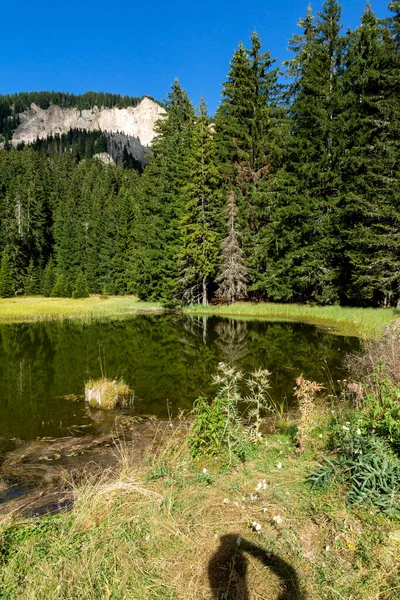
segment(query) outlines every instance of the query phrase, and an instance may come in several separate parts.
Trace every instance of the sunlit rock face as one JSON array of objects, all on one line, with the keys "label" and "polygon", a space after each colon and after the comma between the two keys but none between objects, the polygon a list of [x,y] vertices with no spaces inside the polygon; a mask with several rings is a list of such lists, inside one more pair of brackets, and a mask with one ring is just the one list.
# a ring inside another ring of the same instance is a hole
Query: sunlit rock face
[{"label": "sunlit rock face", "polygon": [[38,138],[42,139],[52,135],[67,133],[71,129],[80,129],[90,131],[100,130],[104,132],[122,133],[130,137],[138,138],[142,146],[148,147],[155,136],[154,126],[157,120],[166,116],[163,108],[151,99],[146,97],[135,107],[121,108],[95,108],[81,111],[76,108],[62,108],[54,104],[45,110],[32,103],[30,110],[20,113],[20,125],[15,131],[11,141],[14,146],[22,142],[31,143]]}]

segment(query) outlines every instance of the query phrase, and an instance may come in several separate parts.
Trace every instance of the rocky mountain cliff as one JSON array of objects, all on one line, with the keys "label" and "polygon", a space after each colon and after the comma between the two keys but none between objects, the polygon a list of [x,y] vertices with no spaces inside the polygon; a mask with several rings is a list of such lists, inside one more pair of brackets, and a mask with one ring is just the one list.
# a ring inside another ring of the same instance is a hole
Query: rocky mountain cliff
[{"label": "rocky mountain cliff", "polygon": [[[91,92],[82,96],[62,95],[58,98],[59,94],[45,92],[43,93],[31,93],[9,97],[0,97],[0,149],[12,146],[20,150],[25,145],[31,145],[36,149],[46,153],[68,151],[72,152],[77,160],[95,155],[95,146],[100,144],[99,158],[107,163],[118,163],[125,167],[142,171],[151,152],[149,147],[155,135],[155,124],[158,119],[164,118],[166,114],[162,106],[150,98],[131,98],[102,94],[99,98],[99,103],[105,100],[114,104],[110,106],[87,105],[93,100]],[[71,106],[72,100],[79,105]],[[61,101],[70,105],[60,105]]]},{"label": "rocky mountain cliff", "polygon": [[63,108],[57,105],[53,105],[44,110],[32,102],[31,108],[19,114],[20,124],[14,132],[10,141],[14,147],[21,143],[33,143],[37,138],[41,139],[59,134],[67,133],[71,129],[80,129],[90,131],[99,131],[124,134],[129,137],[138,138],[141,146],[148,147],[154,137],[154,126],[156,121],[165,115],[164,108],[145,96],[137,106],[124,108],[100,108],[96,106],[87,110],[79,110],[75,108]]}]

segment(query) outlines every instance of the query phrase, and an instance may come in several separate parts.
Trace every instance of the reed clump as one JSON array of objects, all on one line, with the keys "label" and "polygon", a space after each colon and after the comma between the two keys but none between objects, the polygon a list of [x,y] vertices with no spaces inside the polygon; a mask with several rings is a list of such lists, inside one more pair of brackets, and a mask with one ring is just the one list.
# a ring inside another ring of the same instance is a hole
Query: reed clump
[{"label": "reed clump", "polygon": [[129,387],[122,379],[118,380],[113,380],[103,377],[97,380],[90,379],[85,385],[85,399],[89,406],[105,410],[110,410],[115,408],[118,406],[124,407],[129,405],[133,392]]}]

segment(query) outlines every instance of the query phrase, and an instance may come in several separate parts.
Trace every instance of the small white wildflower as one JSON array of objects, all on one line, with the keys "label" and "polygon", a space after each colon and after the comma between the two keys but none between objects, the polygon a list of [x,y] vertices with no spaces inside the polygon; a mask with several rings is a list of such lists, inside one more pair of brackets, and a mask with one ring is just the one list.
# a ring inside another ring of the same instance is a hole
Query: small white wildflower
[{"label": "small white wildflower", "polygon": [[265,514],[268,510],[267,508],[263,508],[262,510]]},{"label": "small white wildflower", "polygon": [[146,541],[149,541],[150,539],[150,535],[146,535],[145,538]]},{"label": "small white wildflower", "polygon": [[263,485],[261,482],[259,482],[256,487],[255,490],[258,491],[261,489],[262,489]]},{"label": "small white wildflower", "polygon": [[361,430],[358,428],[356,431],[357,436],[358,435],[361,435]]},{"label": "small white wildflower", "polygon": [[254,521],[252,524],[253,529],[257,532],[261,531],[262,527],[261,524],[258,523]]},{"label": "small white wildflower", "polygon": [[347,425],[342,425],[344,426],[342,427],[344,431],[349,431],[349,427],[345,426]]},{"label": "small white wildflower", "polygon": [[330,546],[328,545],[326,545],[325,550],[327,552],[331,551],[330,550]]},{"label": "small white wildflower", "polygon": [[283,520],[281,516],[279,515],[277,515],[273,517],[273,521],[278,524],[281,524]]},{"label": "small white wildflower", "polygon": [[322,439],[323,438],[323,434],[321,434],[323,433],[319,434],[319,438]]},{"label": "small white wildflower", "polygon": [[258,496],[257,494],[251,494],[250,496],[250,500],[253,501],[257,500]]},{"label": "small white wildflower", "polygon": [[203,472],[202,470],[203,474],[207,474],[208,472],[207,468],[203,468]]},{"label": "small white wildflower", "polygon": [[332,409],[331,412],[331,414],[335,414],[335,410]]},{"label": "small white wildflower", "polygon": [[282,463],[279,462],[277,465],[277,469],[279,470],[282,469]]}]

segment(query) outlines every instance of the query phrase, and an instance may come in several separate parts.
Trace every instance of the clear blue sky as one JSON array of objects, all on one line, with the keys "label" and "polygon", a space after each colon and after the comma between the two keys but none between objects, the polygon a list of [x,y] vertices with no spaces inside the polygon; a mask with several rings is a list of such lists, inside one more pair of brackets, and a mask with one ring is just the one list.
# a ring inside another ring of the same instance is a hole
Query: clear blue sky
[{"label": "clear blue sky", "polygon": [[[1,2],[2,31],[0,57],[0,93],[46,90],[67,91],[79,94],[89,90],[102,91],[140,96],[146,93],[162,101],[176,76],[197,106],[201,94],[205,97],[212,114],[220,99],[221,83],[225,79],[230,59],[239,41],[246,44],[254,28],[259,32],[263,46],[280,62],[288,57],[287,40],[299,29],[296,25],[306,12],[308,0],[221,0],[193,2],[178,0],[153,1],[89,0],[43,0],[37,1],[20,0],[16,3],[8,1]],[[344,30],[355,27],[359,22],[366,0],[343,0],[343,18]],[[371,0],[372,6],[379,17],[387,16],[387,0]],[[322,0],[311,2],[314,13],[321,9]]]}]

